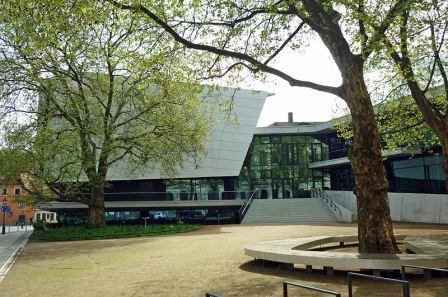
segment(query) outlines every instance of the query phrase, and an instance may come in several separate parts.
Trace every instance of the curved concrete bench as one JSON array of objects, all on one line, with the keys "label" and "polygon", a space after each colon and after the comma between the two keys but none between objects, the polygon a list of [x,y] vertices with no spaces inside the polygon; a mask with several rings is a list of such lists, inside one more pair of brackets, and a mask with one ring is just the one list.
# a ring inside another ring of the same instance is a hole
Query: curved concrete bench
[{"label": "curved concrete bench", "polygon": [[324,244],[337,243],[358,242],[358,238],[355,234],[350,236],[323,236],[280,240],[264,242],[251,245],[245,247],[245,254],[255,258],[274,262],[292,264],[303,264],[309,266],[316,265],[330,268],[331,274],[333,268],[340,267],[347,267],[359,269],[388,270],[400,269],[401,265],[408,265],[425,266],[439,268],[448,268],[448,241],[443,241],[431,239],[427,239],[411,238],[407,240],[405,235],[397,235],[396,240],[403,240],[407,248],[416,254],[399,254],[395,255],[385,254],[361,253],[338,252],[326,251],[312,251],[308,249],[319,247]]}]

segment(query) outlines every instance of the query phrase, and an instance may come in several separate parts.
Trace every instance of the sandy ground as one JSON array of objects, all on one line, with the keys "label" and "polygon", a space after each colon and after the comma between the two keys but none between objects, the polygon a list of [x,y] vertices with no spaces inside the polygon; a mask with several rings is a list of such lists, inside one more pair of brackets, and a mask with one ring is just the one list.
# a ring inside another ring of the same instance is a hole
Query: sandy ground
[{"label": "sandy ground", "polygon": [[[307,275],[302,268],[291,271],[270,267],[264,267],[243,254],[243,247],[248,244],[269,240],[320,235],[345,234],[356,234],[356,226],[349,224],[326,224],[324,225],[294,225],[260,226],[240,225],[206,226],[195,232],[168,236],[127,239],[45,243],[31,242],[25,248],[8,275],[0,285],[0,296],[195,296],[205,296],[206,291],[220,292],[223,297],[238,296],[282,296],[282,281],[287,279],[340,292],[347,297],[346,272],[336,272],[336,276],[328,277],[320,270]],[[416,276],[411,282],[411,296],[448,296],[448,278],[435,278],[427,281]],[[400,296],[400,286],[366,281],[357,280],[353,296]],[[421,236],[435,236],[448,239],[448,226],[408,224],[395,224],[396,234],[405,234]],[[318,296],[292,288],[290,296]]]}]

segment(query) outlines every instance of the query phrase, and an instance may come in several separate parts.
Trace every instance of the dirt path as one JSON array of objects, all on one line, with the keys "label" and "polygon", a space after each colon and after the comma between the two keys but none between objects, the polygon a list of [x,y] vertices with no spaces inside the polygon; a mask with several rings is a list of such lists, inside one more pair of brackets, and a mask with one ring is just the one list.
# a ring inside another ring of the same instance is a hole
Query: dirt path
[{"label": "dirt path", "polygon": [[[324,225],[300,225],[258,226],[240,225],[204,226],[201,230],[190,233],[161,237],[73,242],[39,243],[29,243],[25,248],[8,275],[0,285],[0,292],[8,292],[8,296],[204,296],[207,291],[220,292],[224,297],[237,296],[282,296],[282,281],[288,279],[341,292],[346,296],[346,273],[338,273],[333,277],[328,277],[320,271],[308,275],[302,270],[290,271],[280,270],[276,267],[264,267],[253,262],[251,258],[244,255],[243,249],[245,245],[262,241],[295,237],[338,234],[356,234],[355,224],[326,224]],[[432,280],[414,279],[411,288],[412,297],[448,296],[448,278],[437,278]],[[423,236],[434,236],[448,238],[448,226],[409,224],[395,224],[396,233]],[[399,286],[357,281],[354,296],[400,296]],[[299,295],[298,290],[292,290],[291,296],[316,296],[314,295]]]}]

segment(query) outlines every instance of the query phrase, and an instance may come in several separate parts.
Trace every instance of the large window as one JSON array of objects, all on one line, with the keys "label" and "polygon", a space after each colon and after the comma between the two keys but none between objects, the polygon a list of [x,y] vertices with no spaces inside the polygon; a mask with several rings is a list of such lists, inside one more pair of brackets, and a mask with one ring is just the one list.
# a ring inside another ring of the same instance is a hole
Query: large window
[{"label": "large window", "polygon": [[446,191],[444,182],[445,178],[443,167],[443,157],[439,155],[433,156],[420,156],[410,159],[396,160],[391,162],[391,173],[389,177],[392,185],[391,190],[398,192],[436,193],[443,193]]},{"label": "large window", "polygon": [[240,190],[258,189],[268,196],[275,198],[308,197],[310,189],[314,187],[322,187],[328,180],[325,174],[317,173],[308,168],[309,163],[317,159],[322,159],[324,154],[328,154],[328,148],[317,139],[311,136],[286,135],[288,136],[273,135],[275,136],[254,136],[239,177],[239,184]]},{"label": "large window", "polygon": [[[386,160],[384,164],[387,171],[389,186],[389,192],[418,193],[446,193],[445,182],[445,177],[443,167],[443,157],[438,154],[433,156],[417,156],[410,158],[395,160]],[[332,169],[330,169],[331,175],[331,190],[353,190],[355,183],[353,174],[350,166],[345,166]]]}]

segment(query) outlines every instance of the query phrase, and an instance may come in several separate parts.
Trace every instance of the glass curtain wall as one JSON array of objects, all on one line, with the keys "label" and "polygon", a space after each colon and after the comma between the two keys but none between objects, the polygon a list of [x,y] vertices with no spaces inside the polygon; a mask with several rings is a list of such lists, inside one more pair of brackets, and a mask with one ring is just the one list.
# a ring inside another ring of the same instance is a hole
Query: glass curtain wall
[{"label": "glass curtain wall", "polygon": [[442,155],[434,155],[432,156],[423,156],[411,159],[395,160],[390,162],[390,172],[389,176],[390,186],[390,190],[396,192],[434,193],[446,193],[445,184],[445,178],[443,166],[444,161]]},{"label": "glass curtain wall", "polygon": [[223,179],[217,178],[209,179],[190,179],[168,180],[166,182],[166,191],[174,196],[174,200],[220,200],[220,195],[224,190],[224,183]]},{"label": "glass curtain wall", "polygon": [[[444,161],[442,155],[429,155],[425,156],[416,156],[412,158],[390,160],[386,160],[384,163],[387,173],[389,185],[388,192],[415,193],[446,193],[445,182],[445,178],[443,166]],[[349,166],[344,166],[333,169],[330,169],[331,183],[331,190],[337,190],[350,191],[354,189],[355,179]]]},{"label": "glass curtain wall", "polygon": [[311,136],[301,136],[297,135],[293,136],[272,135],[270,136],[254,136],[239,177],[239,190],[259,189],[259,193],[258,197],[262,199],[295,198],[310,197],[310,188],[318,188],[323,187],[328,183],[328,178],[320,171],[308,169],[309,163],[328,159],[328,146]]}]

